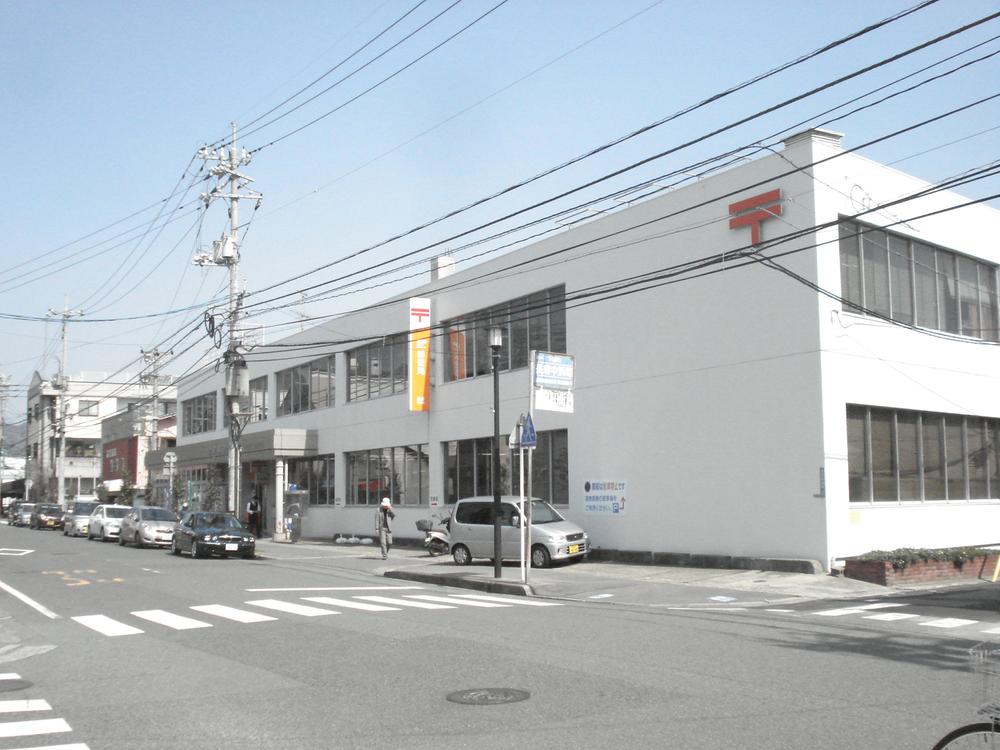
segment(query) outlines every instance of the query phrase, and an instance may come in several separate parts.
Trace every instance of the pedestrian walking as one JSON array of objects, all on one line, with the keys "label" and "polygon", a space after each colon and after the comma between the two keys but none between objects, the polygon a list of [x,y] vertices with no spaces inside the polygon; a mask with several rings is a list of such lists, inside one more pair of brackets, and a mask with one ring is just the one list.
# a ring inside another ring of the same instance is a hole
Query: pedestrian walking
[{"label": "pedestrian walking", "polygon": [[391,501],[389,497],[384,497],[377,511],[376,520],[375,531],[379,538],[382,555],[382,559],[387,559],[389,550],[393,542],[390,521],[395,517],[391,505]]}]

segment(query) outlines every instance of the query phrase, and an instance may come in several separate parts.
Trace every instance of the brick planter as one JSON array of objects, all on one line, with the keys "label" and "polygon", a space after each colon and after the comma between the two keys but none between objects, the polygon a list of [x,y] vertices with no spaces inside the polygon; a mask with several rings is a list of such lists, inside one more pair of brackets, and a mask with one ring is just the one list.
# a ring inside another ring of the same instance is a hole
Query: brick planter
[{"label": "brick planter", "polygon": [[972,558],[962,563],[957,563],[947,560],[919,560],[912,562],[901,568],[894,568],[892,562],[873,560],[846,559],[844,573],[845,577],[862,580],[881,585],[893,585],[956,579],[991,579],[996,564],[997,554]]}]

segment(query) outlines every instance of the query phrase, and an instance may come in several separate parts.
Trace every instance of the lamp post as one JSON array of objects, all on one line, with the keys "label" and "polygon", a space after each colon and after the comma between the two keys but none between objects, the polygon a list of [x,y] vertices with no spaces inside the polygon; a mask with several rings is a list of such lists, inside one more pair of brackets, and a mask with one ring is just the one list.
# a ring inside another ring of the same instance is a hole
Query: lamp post
[{"label": "lamp post", "polygon": [[501,505],[499,453],[500,439],[499,396],[499,371],[500,351],[502,344],[502,329],[498,327],[492,327],[489,331],[489,342],[491,353],[493,376],[493,406],[494,426],[492,462],[494,510],[494,576],[498,579],[502,577]]}]

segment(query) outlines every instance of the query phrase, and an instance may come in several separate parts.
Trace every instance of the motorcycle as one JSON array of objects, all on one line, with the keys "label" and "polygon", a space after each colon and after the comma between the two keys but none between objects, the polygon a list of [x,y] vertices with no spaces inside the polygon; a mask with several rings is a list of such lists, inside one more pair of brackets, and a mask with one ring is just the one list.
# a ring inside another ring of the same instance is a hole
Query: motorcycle
[{"label": "motorcycle", "polygon": [[445,514],[445,516],[435,515],[425,519],[421,519],[416,522],[417,529],[425,533],[424,545],[431,557],[450,553],[450,514]]}]

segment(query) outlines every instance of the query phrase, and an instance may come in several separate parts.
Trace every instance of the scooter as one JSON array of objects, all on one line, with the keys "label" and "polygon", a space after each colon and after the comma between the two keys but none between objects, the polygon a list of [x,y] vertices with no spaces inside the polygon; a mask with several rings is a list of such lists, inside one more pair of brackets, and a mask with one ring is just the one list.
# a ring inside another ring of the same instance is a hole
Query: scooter
[{"label": "scooter", "polygon": [[451,519],[450,513],[443,516],[435,515],[425,519],[421,519],[416,522],[417,529],[425,533],[424,546],[432,557],[450,552],[450,523]]}]

